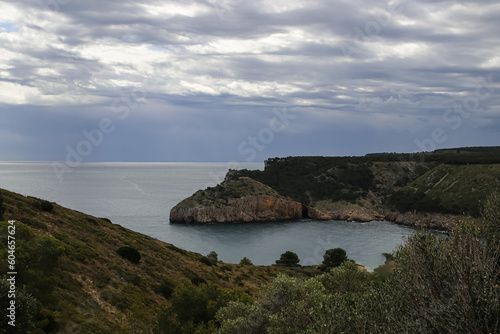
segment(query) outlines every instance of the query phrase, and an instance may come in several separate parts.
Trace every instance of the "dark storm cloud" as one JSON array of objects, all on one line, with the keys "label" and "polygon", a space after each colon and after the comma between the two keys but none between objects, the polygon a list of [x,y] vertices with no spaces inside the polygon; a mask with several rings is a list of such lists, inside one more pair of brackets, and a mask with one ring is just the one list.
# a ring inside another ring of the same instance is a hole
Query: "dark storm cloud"
[{"label": "dark storm cloud", "polygon": [[[64,146],[77,144],[83,129],[95,127],[101,117],[113,117],[117,129],[100,149],[109,153],[97,153],[88,159],[133,160],[134,154],[141,160],[214,160],[247,159],[238,152],[238,145],[268,126],[274,109],[287,106],[299,121],[292,122],[259,152],[258,159],[290,150],[288,143],[297,149],[296,154],[308,154],[307,148],[326,154],[348,153],[351,146],[353,155],[376,151],[416,150],[415,140],[428,137],[435,127],[445,128],[449,139],[443,146],[453,146],[470,140],[470,144],[499,144],[480,131],[499,134],[500,93],[500,7],[496,1],[325,1],[225,1],[221,0],[191,1],[98,1],[56,0],[52,3],[22,0],[4,5],[4,17],[0,16],[0,27],[17,27],[0,29],[0,46],[3,55],[0,71],[2,121],[0,135],[14,133],[28,141],[44,136],[52,138],[41,140],[48,145],[36,152],[44,152],[49,159],[64,158]],[[20,119],[11,115],[20,107],[32,110],[24,116],[36,118],[37,124],[53,130],[43,132],[16,125]],[[448,109],[466,103],[473,112],[451,114]],[[28,159],[33,152],[27,143],[18,155]],[[132,137],[137,138],[129,151],[120,148],[121,143],[130,143]],[[123,108],[129,109],[129,115],[123,121],[117,117]],[[450,120],[452,116],[461,117],[459,130]],[[479,79],[489,81],[488,87],[481,86]],[[473,100],[478,88],[482,99]],[[55,141],[62,143],[56,148],[48,146]],[[358,136],[347,135],[358,130]],[[340,142],[348,137],[348,144]]]}]

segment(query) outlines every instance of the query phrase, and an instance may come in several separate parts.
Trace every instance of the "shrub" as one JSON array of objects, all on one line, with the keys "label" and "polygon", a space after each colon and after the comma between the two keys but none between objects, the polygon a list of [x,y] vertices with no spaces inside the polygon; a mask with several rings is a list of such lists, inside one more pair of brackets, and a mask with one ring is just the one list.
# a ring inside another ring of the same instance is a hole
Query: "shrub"
[{"label": "shrub", "polygon": [[117,252],[121,257],[126,259],[135,264],[139,263],[141,259],[141,255],[137,249],[130,247],[126,246],[124,247],[120,247]]},{"label": "shrub", "polygon": [[41,202],[41,210],[45,212],[52,212],[54,207],[52,203],[48,201],[45,200]]},{"label": "shrub", "polygon": [[207,256],[207,258],[211,260],[212,261],[214,265],[218,262],[218,254],[214,251],[210,252]]},{"label": "shrub", "polygon": [[495,239],[500,239],[500,190],[494,190],[481,204],[481,214],[483,218],[487,224],[487,235],[489,236],[490,240]]},{"label": "shrub", "polygon": [[212,266],[217,264],[218,260],[218,256],[216,252],[215,251],[211,251],[207,256],[201,256],[199,259],[199,261],[207,265]]},{"label": "shrub", "polygon": [[286,253],[281,254],[280,259],[276,260],[276,264],[281,266],[292,267],[297,266],[300,260],[299,259],[297,254],[293,252],[289,251],[284,252]]},{"label": "shrub", "polygon": [[26,333],[35,327],[35,321],[40,311],[40,307],[39,303],[31,294],[26,291],[25,287],[17,287],[15,297],[15,327],[8,324],[12,319],[6,316],[7,308],[11,306],[10,302],[14,299],[8,298],[8,293],[10,290],[10,284],[5,277],[0,280],[0,305],[3,315],[0,321],[0,333],[6,333],[1,329],[9,329],[8,333]]},{"label": "shrub", "polygon": [[205,264],[209,266],[212,266],[213,264],[213,262],[206,256],[200,256],[199,259],[200,262]]},{"label": "shrub", "polygon": [[369,273],[365,270],[360,269],[353,261],[344,261],[338,266],[332,269],[327,273],[318,277],[318,279],[325,287],[329,291],[336,293],[360,292],[364,290],[364,286],[369,282]]},{"label": "shrub", "polygon": [[319,312],[327,313],[317,305],[325,305],[328,298],[321,283],[312,279],[304,281],[300,279],[288,277],[280,273],[273,281],[273,285],[262,289],[259,293],[258,302],[246,305],[242,303],[235,302],[229,303],[227,307],[223,308],[217,313],[216,318],[221,324],[219,333],[223,334],[250,333],[254,334],[265,333],[320,333],[312,330],[312,326],[319,320]]},{"label": "shrub", "polygon": [[226,306],[233,301],[238,301],[243,303],[247,303],[251,302],[251,298],[246,294],[236,290],[224,289],[218,286],[210,284],[204,284],[195,285],[188,280],[176,287],[171,298],[172,307],[160,313],[154,333],[211,333],[215,332],[215,315],[220,308]]},{"label": "shrub", "polygon": [[429,232],[423,232],[408,238],[404,246],[397,251],[395,272],[388,281],[404,302],[403,312],[416,319],[423,332],[472,333],[492,333],[500,331],[500,323],[497,318],[500,311],[500,290],[498,286],[500,274],[500,245],[497,240],[489,240],[484,229],[477,227],[474,221],[466,221],[461,223],[453,230],[450,238],[437,237]]},{"label": "shrub", "polygon": [[164,280],[162,284],[161,284],[155,288],[155,292],[160,294],[166,299],[170,299],[174,291],[175,287],[175,283],[168,279],[167,279],[165,280]]},{"label": "shrub", "polygon": [[246,257],[245,257],[240,261],[240,265],[247,266],[253,266],[253,264],[250,259],[249,259]]},{"label": "shrub", "polygon": [[207,283],[205,279],[201,277],[195,275],[195,276],[190,278],[190,282],[195,285],[197,286],[201,284],[205,284]]},{"label": "shrub", "polygon": [[323,266],[326,268],[337,267],[342,264],[342,263],[348,259],[345,250],[341,248],[336,248],[332,249],[328,249],[325,253],[324,255]]},{"label": "shrub", "polygon": [[32,254],[29,261],[31,267],[40,269],[45,271],[49,271],[56,267],[59,257],[64,253],[65,249],[64,244],[60,241],[54,237],[48,234],[46,234],[39,236],[35,237],[32,243],[33,249]]}]

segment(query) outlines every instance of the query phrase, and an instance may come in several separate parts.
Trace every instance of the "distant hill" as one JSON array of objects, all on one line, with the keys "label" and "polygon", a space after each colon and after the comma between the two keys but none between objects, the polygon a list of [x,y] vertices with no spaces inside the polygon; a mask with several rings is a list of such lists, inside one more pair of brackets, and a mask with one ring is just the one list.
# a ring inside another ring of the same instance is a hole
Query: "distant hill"
[{"label": "distant hill", "polygon": [[[363,211],[367,219],[374,219],[378,217],[373,211],[386,215],[391,212],[401,212],[446,214],[480,216],[480,203],[493,190],[500,187],[500,147],[466,147],[411,154],[383,153],[371,154],[359,157],[298,157],[272,158],[265,161],[265,170],[230,170],[226,177],[225,183],[237,180],[243,177],[250,178],[270,187],[280,195],[307,206],[311,217],[350,217],[348,212]],[[214,192],[216,188],[209,188],[207,193]]]},{"label": "distant hill", "polygon": [[450,149],[414,154],[397,154],[393,153],[371,154],[361,157],[299,157],[277,158],[267,160],[265,171],[253,171],[243,170],[230,173],[231,178],[246,176],[264,183],[283,195],[311,206],[326,209],[350,204],[386,212],[391,211],[417,211],[450,214],[462,214],[479,216],[479,202],[494,189],[500,187],[500,146]]},{"label": "distant hill", "polygon": [[[187,280],[195,285],[203,283],[212,284],[223,289],[236,290],[251,294],[281,272],[294,276],[305,276],[309,269],[289,268],[270,266],[244,266],[219,262],[215,265],[199,254],[187,251],[117,225],[104,218],[98,218],[68,209],[41,199],[26,197],[4,190],[0,190],[0,261],[4,286],[8,255],[7,241],[9,220],[15,220],[16,260],[18,298],[25,293],[31,294],[36,300],[31,313],[36,313],[36,333],[151,333],[160,312],[170,305],[170,297],[176,287]],[[3,317],[0,333],[17,333],[4,323],[8,318]],[[2,291],[1,307],[8,306],[7,294]],[[18,322],[23,315],[18,313]],[[137,252],[141,258],[137,263]],[[18,333],[26,333],[19,329]]]}]

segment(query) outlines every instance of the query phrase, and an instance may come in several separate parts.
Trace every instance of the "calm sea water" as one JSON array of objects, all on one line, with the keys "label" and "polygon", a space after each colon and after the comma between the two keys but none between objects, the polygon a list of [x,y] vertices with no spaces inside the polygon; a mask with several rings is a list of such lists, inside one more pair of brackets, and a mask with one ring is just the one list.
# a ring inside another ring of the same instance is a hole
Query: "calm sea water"
[{"label": "calm sea water", "polygon": [[[215,185],[222,180],[227,170],[227,163],[87,163],[63,175],[62,181],[57,177],[50,163],[0,163],[0,187],[12,191],[49,200],[69,208],[99,217],[105,217],[122,226],[172,244],[184,249],[204,254],[214,251],[218,253],[220,260],[231,263],[238,263],[245,256],[257,265],[272,264],[285,251],[289,250],[298,254],[302,265],[320,264],[326,249],[340,247],[347,251],[348,257],[372,269],[384,262],[383,252],[390,252],[413,230],[387,222],[360,223],[337,221],[305,221],[270,223],[220,224],[169,224],[169,211],[173,206],[199,189]],[[240,163],[238,168],[263,169],[263,163]]]}]

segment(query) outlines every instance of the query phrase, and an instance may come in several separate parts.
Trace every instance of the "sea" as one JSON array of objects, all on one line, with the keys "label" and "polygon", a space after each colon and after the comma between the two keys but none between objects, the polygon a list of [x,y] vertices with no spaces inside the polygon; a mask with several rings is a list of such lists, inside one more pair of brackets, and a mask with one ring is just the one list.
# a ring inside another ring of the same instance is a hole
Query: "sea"
[{"label": "sea", "polygon": [[228,169],[244,169],[262,170],[265,163],[209,163],[201,162],[179,163],[82,163],[71,168],[57,169],[49,162],[0,162],[0,188],[26,195],[41,198],[90,215],[107,218],[124,227],[174,245],[180,248],[206,255],[212,251],[217,252],[219,260],[238,264],[243,257],[247,257],[256,265],[271,265],[286,251],[296,252],[302,265],[320,264],[327,249],[339,247],[346,250],[347,256],[371,270],[384,263],[383,253],[391,253],[408,235],[415,233],[413,229],[385,221],[364,223],[340,221],[316,221],[308,220],[277,222],[214,224],[173,224],[169,222],[169,213],[172,207],[198,190],[215,185],[222,181]]}]

